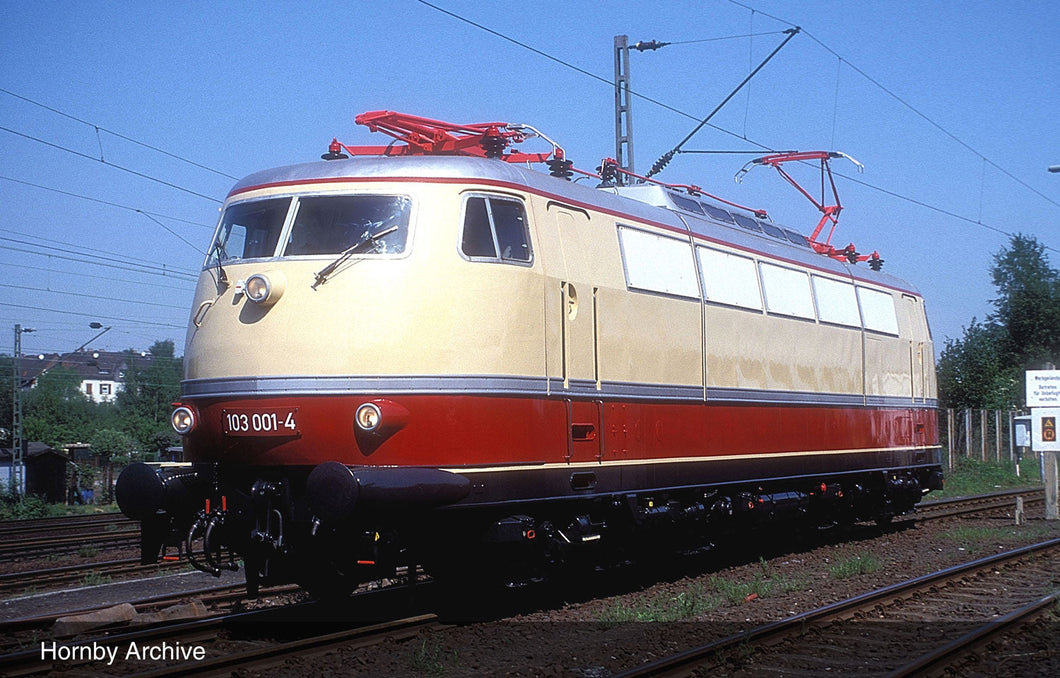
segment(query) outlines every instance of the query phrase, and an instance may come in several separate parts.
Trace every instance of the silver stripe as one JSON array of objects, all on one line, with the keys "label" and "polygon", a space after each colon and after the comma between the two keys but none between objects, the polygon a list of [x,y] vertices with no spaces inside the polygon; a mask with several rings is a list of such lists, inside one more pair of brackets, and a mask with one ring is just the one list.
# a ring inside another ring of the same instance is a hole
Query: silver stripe
[{"label": "silver stripe", "polygon": [[[474,394],[516,396],[590,397],[595,399],[688,402],[704,402],[704,390],[701,386],[643,384],[619,382],[603,382],[598,390],[595,382],[588,380],[571,380],[565,390],[561,380],[554,378],[493,375],[467,376],[270,376],[186,380],[181,384],[184,398],[255,397],[311,394],[340,395],[437,394],[469,395]],[[937,400],[845,394],[721,388],[707,388],[706,401],[712,403],[777,404],[851,407],[936,408]]]}]

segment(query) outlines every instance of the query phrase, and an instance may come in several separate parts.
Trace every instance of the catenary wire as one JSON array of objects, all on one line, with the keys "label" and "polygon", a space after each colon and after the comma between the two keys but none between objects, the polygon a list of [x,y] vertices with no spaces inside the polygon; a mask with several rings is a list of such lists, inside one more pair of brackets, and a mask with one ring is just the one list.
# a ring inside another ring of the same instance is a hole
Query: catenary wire
[{"label": "catenary wire", "polygon": [[[11,235],[29,239],[29,241],[21,240],[19,244],[31,244],[44,248],[43,242],[67,247],[87,253],[91,256],[95,253],[117,257],[124,263],[131,263],[151,267],[160,266],[165,269],[192,274],[197,273],[197,269],[189,268],[185,269],[177,268],[169,268],[167,264],[148,260],[131,258],[125,254],[56,239],[46,238],[36,235],[10,229],[0,228],[0,233],[6,233]],[[4,239],[1,234],[0,239]]]},{"label": "catenary wire", "polygon": [[[19,245],[44,249],[44,252],[29,252],[43,256],[53,256],[55,252],[67,254],[79,255],[100,260],[99,265],[121,264],[135,266],[146,270],[142,272],[149,273],[172,274],[193,277],[197,277],[198,272],[188,269],[170,268],[165,264],[139,263],[121,255],[107,256],[60,247],[40,245],[35,242],[0,236],[0,241],[5,241]],[[0,245],[11,250],[17,248]],[[90,264],[99,262],[83,261]]]},{"label": "catenary wire", "polygon": [[160,184],[204,199],[219,204],[223,202],[215,198],[141,172],[80,152],[4,126],[0,126],[0,130],[41,144],[59,150],[105,165]]},{"label": "catenary wire", "polygon": [[[219,175],[234,180],[239,178],[229,174],[183,157],[155,146],[146,143],[82,119],[55,108],[6,89],[0,87],[0,92],[29,103],[49,111],[93,128],[97,131],[97,139],[100,130],[111,135],[186,163],[196,167]],[[102,157],[102,142],[100,141],[101,153]]]},{"label": "catenary wire", "polygon": [[57,294],[65,296],[71,296],[109,301],[119,303],[124,303],[133,304],[186,311],[187,307],[183,305],[164,304],[156,302],[128,299],[111,296],[94,295],[85,293],[62,290],[44,289],[46,288],[0,283],[0,288],[14,289],[19,290]]},{"label": "catenary wire", "polygon": [[186,329],[185,325],[179,325],[152,321],[141,318],[129,318],[103,315],[95,313],[91,313],[65,310],[59,309],[8,303],[9,302],[0,302],[0,306],[6,307],[49,312],[91,318],[99,320],[105,319],[112,321],[125,322],[137,324],[141,324],[178,329]]},{"label": "catenary wire", "polygon": [[0,175],[0,180],[8,181],[59,194],[126,210],[166,219],[212,230],[213,226],[169,215],[149,211],[126,205],[79,194],[7,176]]},{"label": "catenary wire", "polygon": [[[872,84],[958,144],[1009,178],[1054,206],[1060,207],[1058,202],[1016,176],[958,137],[953,133],[914,106],[907,100],[884,85],[837,52],[812,33],[804,30],[804,33],[824,50],[836,57]],[[757,12],[774,20],[792,26],[796,26],[784,19],[767,14],[736,0],[726,0],[730,3],[753,12]]]},{"label": "catenary wire", "polygon": [[[605,84],[612,87],[614,83],[610,80],[574,65],[476,22],[424,0],[416,0],[420,3],[455,19],[468,24]],[[836,172],[836,175],[850,180],[860,185],[897,199],[967,222],[1013,238],[1013,233],[978,220],[959,215],[917,199]],[[669,111],[692,120],[700,120],[697,116],[678,109],[655,99],[630,90],[629,94],[651,103]],[[707,123],[709,127],[766,151],[774,152],[777,150],[760,142],[720,127],[712,123]],[[794,24],[733,0],[727,0],[731,3],[793,27]],[[843,58],[818,39],[803,29],[812,39],[838,58]],[[1042,195],[1039,191],[1014,177],[1005,170],[998,169],[1038,195]],[[981,153],[960,142],[978,156],[983,157]],[[844,59],[845,63],[860,73],[862,72]],[[1046,197],[1045,199],[1054,205],[1058,203]],[[1045,246],[1048,250],[1060,252],[1060,250]],[[927,119],[923,114],[917,111],[918,115]],[[873,79],[869,78],[870,82],[877,84]],[[898,97],[888,91],[891,96]],[[886,91],[881,85],[877,85]]]}]

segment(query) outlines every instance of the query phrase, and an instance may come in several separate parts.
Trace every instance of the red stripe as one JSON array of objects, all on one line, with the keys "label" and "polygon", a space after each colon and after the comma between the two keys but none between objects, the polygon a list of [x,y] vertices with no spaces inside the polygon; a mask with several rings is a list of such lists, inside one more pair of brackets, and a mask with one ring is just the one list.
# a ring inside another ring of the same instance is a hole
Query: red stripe
[{"label": "red stripe", "polygon": [[[574,461],[594,461],[602,449],[604,461],[655,459],[930,446],[938,444],[936,412],[928,409],[642,403],[638,402],[573,402],[571,410],[578,440],[569,439],[568,406],[564,399],[447,395],[401,395],[388,398],[409,411],[407,426],[383,441],[367,436],[355,437],[354,413],[360,404],[379,396],[309,396],[229,400],[206,399],[195,402],[201,416],[197,429],[185,439],[185,454],[190,461],[222,461],[266,465],[315,465],[332,459],[349,464],[391,465],[466,466],[564,462],[572,452]],[[297,407],[298,437],[225,437],[222,428],[222,409],[264,409]]]}]

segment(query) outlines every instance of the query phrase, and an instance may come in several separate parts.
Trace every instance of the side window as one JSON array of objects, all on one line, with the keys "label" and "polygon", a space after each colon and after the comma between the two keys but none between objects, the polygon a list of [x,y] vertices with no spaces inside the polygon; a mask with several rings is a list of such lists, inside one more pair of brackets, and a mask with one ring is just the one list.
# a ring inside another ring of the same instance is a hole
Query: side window
[{"label": "side window", "polygon": [[758,276],[753,259],[702,247],[696,247],[707,301],[751,309],[762,310],[762,302]]},{"label": "side window", "polygon": [[699,293],[691,247],[686,240],[656,234],[627,227],[619,226],[618,231],[625,269],[627,285],[630,289],[668,294],[698,299]]},{"label": "side window", "polygon": [[817,300],[818,316],[821,321],[860,328],[861,322],[858,303],[855,294],[854,285],[814,275],[812,278]]},{"label": "side window", "polygon": [[516,263],[528,263],[533,259],[525,209],[522,201],[494,196],[470,196],[465,203],[464,220],[461,250],[465,256],[475,259],[490,259]]},{"label": "side window", "polygon": [[809,319],[816,319],[810,288],[809,277],[805,272],[769,264],[761,263],[760,268],[767,311],[777,314]]},{"label": "side window", "polygon": [[863,287],[857,287],[857,295],[866,329],[898,336],[899,331],[894,299],[891,294]]}]

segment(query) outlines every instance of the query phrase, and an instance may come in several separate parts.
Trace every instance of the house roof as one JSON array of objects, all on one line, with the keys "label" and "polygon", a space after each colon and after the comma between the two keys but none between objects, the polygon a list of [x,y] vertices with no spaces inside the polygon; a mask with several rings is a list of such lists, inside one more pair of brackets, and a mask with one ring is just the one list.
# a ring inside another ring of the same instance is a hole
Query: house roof
[{"label": "house roof", "polygon": [[[65,458],[67,457],[60,452],[42,442],[27,442],[25,458],[33,458],[45,455],[56,455]],[[12,456],[12,448],[0,448],[0,462],[5,462],[10,463]]]},{"label": "house roof", "polygon": [[71,353],[55,354],[23,355],[20,362],[20,371],[24,382],[33,382],[49,370],[61,367],[77,374],[83,380],[96,380],[120,382],[124,381],[125,371],[133,364],[141,368],[151,365],[152,357],[150,353],[136,353],[128,350],[119,352],[87,349]]}]

